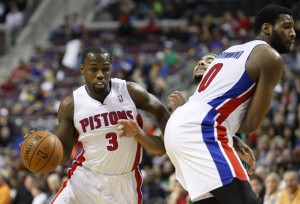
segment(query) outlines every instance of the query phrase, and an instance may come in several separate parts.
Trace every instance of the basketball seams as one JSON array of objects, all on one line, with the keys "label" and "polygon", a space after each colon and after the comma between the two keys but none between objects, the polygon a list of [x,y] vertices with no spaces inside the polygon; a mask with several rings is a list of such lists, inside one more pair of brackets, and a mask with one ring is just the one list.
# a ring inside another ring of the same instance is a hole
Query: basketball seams
[{"label": "basketball seams", "polygon": [[[33,141],[29,141],[33,139],[31,138],[36,136],[35,135],[34,133],[36,132],[32,132],[28,134],[28,135],[21,144],[21,152],[20,152],[22,156],[21,157],[22,161],[25,163],[24,157],[23,155],[25,154],[26,150],[26,148],[22,146],[27,146],[28,144],[32,142]],[[28,164],[28,169],[30,166],[31,160],[32,158],[27,162]]]},{"label": "basketball seams", "polygon": [[37,150],[38,150],[39,147],[48,136],[52,134],[49,132],[49,134],[44,137],[38,145],[38,147],[37,145],[33,153],[31,154],[33,155],[30,160],[29,163],[28,167],[30,168],[31,166],[32,159],[33,159],[35,155]]},{"label": "basketball seams", "polygon": [[[52,149],[51,155],[47,161],[48,162],[45,162],[44,166],[40,168],[37,172],[41,171],[48,163],[51,159],[54,154],[55,148],[56,150],[56,145],[57,141],[55,140],[57,140],[56,136],[50,133],[50,136],[51,134],[53,139],[54,139],[53,151]],[[46,136],[46,137],[47,138],[49,135]]]}]

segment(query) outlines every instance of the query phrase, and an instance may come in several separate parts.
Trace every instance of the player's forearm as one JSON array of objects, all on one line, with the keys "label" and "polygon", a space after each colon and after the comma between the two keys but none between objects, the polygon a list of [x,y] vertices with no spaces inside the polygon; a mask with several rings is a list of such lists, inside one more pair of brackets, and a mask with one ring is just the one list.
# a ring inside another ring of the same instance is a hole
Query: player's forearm
[{"label": "player's forearm", "polygon": [[163,142],[164,141],[163,136],[168,119],[169,121],[170,116],[170,112],[166,111],[162,112],[164,111],[160,112],[163,113],[158,117],[156,118],[158,122],[159,127],[162,133],[160,138]]},{"label": "player's forearm", "polygon": [[160,136],[149,135],[147,134],[143,131],[139,131],[135,138],[144,148],[153,154],[157,156],[162,156],[166,153],[164,145],[162,140]]}]

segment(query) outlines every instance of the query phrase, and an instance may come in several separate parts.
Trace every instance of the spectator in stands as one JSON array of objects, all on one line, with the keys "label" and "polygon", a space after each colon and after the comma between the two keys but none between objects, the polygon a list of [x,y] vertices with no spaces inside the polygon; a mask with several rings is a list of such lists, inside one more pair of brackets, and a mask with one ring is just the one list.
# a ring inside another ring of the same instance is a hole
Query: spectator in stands
[{"label": "spectator in stands", "polygon": [[153,3],[153,11],[157,17],[161,19],[163,17],[164,13],[164,6],[162,2],[163,1],[158,0],[154,0]]},{"label": "spectator in stands", "polygon": [[3,204],[10,204],[11,202],[10,187],[6,181],[4,176],[0,173],[0,203]]},{"label": "spectator in stands", "polygon": [[128,15],[120,15],[119,18],[119,25],[117,29],[117,33],[119,36],[132,38],[133,36],[134,38],[135,32],[134,27],[133,27]]},{"label": "spectator in stands", "polygon": [[5,14],[6,6],[5,5],[1,0],[0,5],[0,23],[4,23],[5,21]]},{"label": "spectator in stands", "polygon": [[269,151],[270,141],[270,139],[268,135],[267,134],[263,134],[258,138],[256,140],[256,147],[255,152],[257,160],[257,165],[259,165],[263,166],[267,165],[267,162],[266,157]]},{"label": "spectator in stands", "polygon": [[11,30],[11,39],[12,44],[15,44],[15,42],[17,35],[21,28],[23,24],[24,16],[24,14],[20,11],[18,6],[16,2],[11,2],[10,6],[10,10],[7,14],[6,16],[5,23]]},{"label": "spectator in stands", "polygon": [[295,38],[299,40],[300,36],[299,38],[300,34],[300,2],[298,1],[297,3],[293,4],[292,9],[293,13],[293,17],[295,21],[295,30],[297,37]]},{"label": "spectator in stands", "polygon": [[164,53],[160,51],[155,54],[155,60],[153,64],[151,65],[148,76],[151,82],[152,90],[154,95],[158,96],[162,96],[163,92],[165,91],[167,87],[167,83],[166,81],[160,74],[163,69],[164,65]]},{"label": "spectator in stands", "polygon": [[145,171],[145,175],[143,179],[143,186],[142,190],[143,194],[143,203],[146,204],[152,204],[154,203],[159,204],[163,204],[164,192],[159,183],[160,182],[156,180],[155,177],[154,173],[152,169],[147,169],[149,170]]},{"label": "spectator in stands", "polygon": [[138,19],[143,19],[143,20],[147,17],[148,13],[150,13],[152,9],[151,6],[152,8],[151,2],[149,1],[138,1],[137,4],[137,12],[136,10]]},{"label": "spectator in stands", "polygon": [[160,32],[160,26],[156,23],[155,18],[154,16],[150,16],[150,17],[147,21],[147,22],[140,30],[140,34],[142,39],[150,39],[148,38],[152,36],[150,35],[158,35]]},{"label": "spectator in stands", "polygon": [[263,180],[260,176],[256,174],[252,174],[250,177],[250,184],[252,189],[256,196],[258,200],[258,204],[263,204],[264,194],[265,194],[264,189],[264,184]]},{"label": "spectator in stands", "polygon": [[242,36],[249,35],[250,30],[251,31],[253,24],[251,21],[251,20],[246,14],[244,10],[240,9],[239,8],[236,12],[237,19],[239,24],[238,31],[237,31],[241,37]]},{"label": "spectator in stands", "polygon": [[174,173],[170,175],[169,179],[170,193],[166,199],[166,204],[188,204],[190,200],[188,193],[181,185],[176,179],[175,174],[175,173]]},{"label": "spectator in stands", "polygon": [[67,40],[71,35],[71,28],[69,23],[69,19],[70,19],[69,15],[66,15],[64,18],[64,19],[63,23],[53,30],[50,33],[48,38],[50,42],[55,43],[60,40],[62,39]]},{"label": "spectator in stands", "polygon": [[56,173],[54,173],[50,174],[47,178],[47,183],[49,191],[50,191],[47,197],[47,199],[45,203],[46,204],[51,203],[52,200],[59,190],[61,186],[61,180],[60,176]]},{"label": "spectator in stands", "polygon": [[97,11],[96,9],[95,17],[94,20],[97,21],[101,22],[114,21],[113,16],[109,10],[108,8],[103,8],[103,10],[99,11],[101,10]]},{"label": "spectator in stands", "polygon": [[277,204],[278,198],[279,189],[280,183],[280,179],[278,174],[274,172],[270,172],[265,179],[265,191],[264,200],[263,204]]},{"label": "spectator in stands", "polygon": [[300,187],[298,179],[298,172],[289,170],[284,173],[283,177],[285,185],[285,186],[284,190],[280,193],[279,198],[279,203],[277,204],[299,204],[300,202]]},{"label": "spectator in stands", "polygon": [[83,45],[82,38],[81,40],[81,35],[78,33],[72,33],[71,36],[71,40],[70,40],[66,43],[64,55],[62,61],[63,66],[70,69],[74,69],[78,68],[79,62],[79,57],[80,51]]},{"label": "spectator in stands", "polygon": [[2,128],[1,126],[0,133],[0,150],[3,149],[5,149],[11,147],[14,139],[12,135],[12,133],[9,127],[7,126],[3,126]]},{"label": "spectator in stands", "polygon": [[12,203],[13,204],[32,204],[33,198],[32,194],[31,196],[31,191],[33,183],[33,179],[34,180],[32,175],[28,173],[23,171],[19,171],[18,174],[19,182],[20,182],[17,187],[16,195]]},{"label": "spectator in stands", "polygon": [[45,184],[44,179],[36,177],[37,178],[34,178],[33,184],[31,189],[31,193],[33,197],[33,199],[32,204],[44,204],[47,198],[47,194],[45,192],[46,185]]},{"label": "spectator in stands", "polygon": [[76,36],[83,37],[85,36],[86,30],[84,22],[81,18],[78,12],[77,13],[76,11],[72,13],[69,18],[69,26],[71,30],[71,36]]},{"label": "spectator in stands", "polygon": [[230,11],[225,11],[219,22],[219,26],[220,26],[222,32],[224,32],[226,36],[230,39],[234,39],[236,37],[239,24],[237,20],[235,19]]}]

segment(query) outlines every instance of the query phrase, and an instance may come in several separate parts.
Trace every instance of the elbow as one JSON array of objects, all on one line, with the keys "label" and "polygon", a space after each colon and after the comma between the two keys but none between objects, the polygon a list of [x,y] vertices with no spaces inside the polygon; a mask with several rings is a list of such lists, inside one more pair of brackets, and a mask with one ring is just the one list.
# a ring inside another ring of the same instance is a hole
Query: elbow
[{"label": "elbow", "polygon": [[161,157],[165,155],[166,153],[166,151],[161,151],[156,154],[155,155],[159,157]]},{"label": "elbow", "polygon": [[160,157],[165,155],[166,153],[166,152],[165,148],[160,148],[153,151],[149,151],[154,155]]},{"label": "elbow", "polygon": [[245,128],[243,132],[246,134],[251,134],[256,132],[259,127],[259,124],[248,124]]}]

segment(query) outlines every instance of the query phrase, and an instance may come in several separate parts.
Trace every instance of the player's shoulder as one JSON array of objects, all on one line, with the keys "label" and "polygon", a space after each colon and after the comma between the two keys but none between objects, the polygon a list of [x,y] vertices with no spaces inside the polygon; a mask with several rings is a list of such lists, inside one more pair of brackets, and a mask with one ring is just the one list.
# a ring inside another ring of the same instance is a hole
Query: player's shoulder
[{"label": "player's shoulder", "polygon": [[59,110],[59,114],[62,114],[66,116],[68,115],[73,116],[74,110],[74,100],[73,95],[69,95],[65,97],[64,97],[61,102],[60,105]]},{"label": "player's shoulder", "polygon": [[260,44],[256,46],[251,54],[252,55],[258,60],[260,60],[268,64],[270,63],[275,64],[282,64],[283,62],[283,58],[274,48],[267,44]]},{"label": "player's shoulder", "polygon": [[139,93],[146,92],[146,89],[137,83],[136,82],[128,81],[125,83],[127,84],[127,88],[130,94],[133,93]]},{"label": "player's shoulder", "polygon": [[72,95],[67,95],[69,96],[65,96],[62,100],[60,106],[67,107],[71,107],[69,106],[73,107],[74,105],[74,96]]}]

